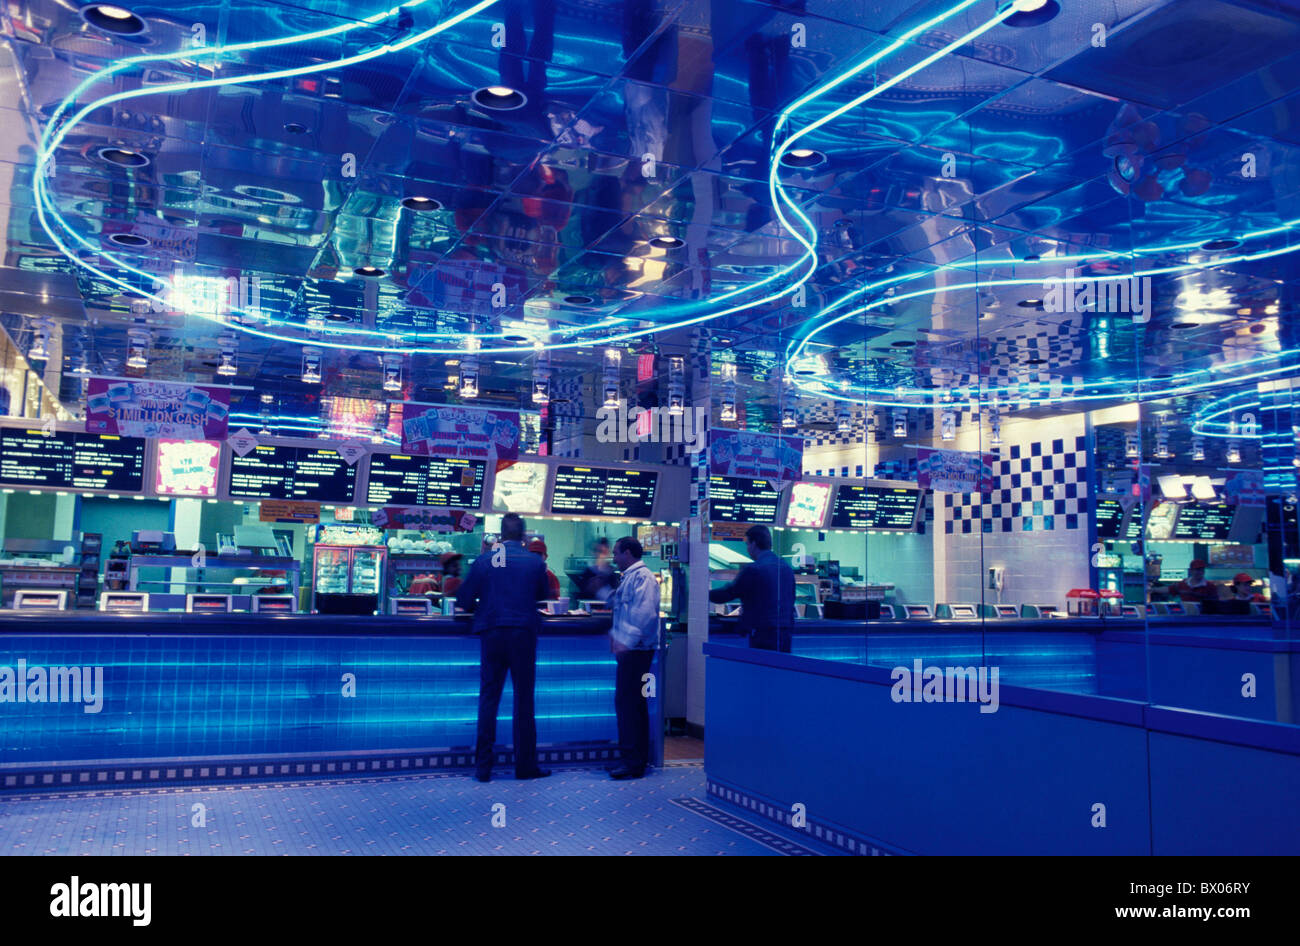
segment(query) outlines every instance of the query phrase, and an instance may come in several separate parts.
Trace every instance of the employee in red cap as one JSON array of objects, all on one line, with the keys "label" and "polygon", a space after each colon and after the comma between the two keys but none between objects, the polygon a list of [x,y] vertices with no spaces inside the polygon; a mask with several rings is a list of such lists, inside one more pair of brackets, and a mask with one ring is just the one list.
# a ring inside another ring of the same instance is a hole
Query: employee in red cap
[{"label": "employee in red cap", "polygon": [[1243,572],[1235,575],[1229,588],[1229,600],[1247,602],[1263,602],[1265,599],[1263,595],[1253,590],[1254,578],[1248,574]]},{"label": "employee in red cap", "polygon": [[[560,596],[560,586],[557,576],[547,568],[546,573],[548,592],[548,600],[558,600]],[[548,558],[547,547],[543,540],[535,537],[527,546],[528,550],[541,556],[544,561]]]},{"label": "employee in red cap", "polygon": [[1206,561],[1199,559],[1194,559],[1189,563],[1187,578],[1173,586],[1171,590],[1174,595],[1185,601],[1200,602],[1220,600],[1219,585],[1209,582],[1205,579]]},{"label": "employee in red cap", "polygon": [[462,557],[461,553],[447,552],[440,557],[443,572],[443,576],[440,590],[444,596],[454,596],[463,582],[460,574]]}]

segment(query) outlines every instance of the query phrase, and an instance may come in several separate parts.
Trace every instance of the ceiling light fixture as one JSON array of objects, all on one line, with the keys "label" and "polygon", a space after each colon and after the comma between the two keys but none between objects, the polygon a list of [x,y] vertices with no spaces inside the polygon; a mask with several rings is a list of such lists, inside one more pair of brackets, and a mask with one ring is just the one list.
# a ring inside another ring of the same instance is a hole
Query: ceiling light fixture
[{"label": "ceiling light fixture", "polygon": [[826,163],[827,158],[824,153],[812,149],[798,148],[786,152],[780,157],[780,162],[784,167],[804,170],[818,167]]},{"label": "ceiling light fixture", "polygon": [[150,245],[150,240],[145,237],[129,233],[115,233],[108,236],[108,241],[122,247],[133,248],[143,248]]},{"label": "ceiling light fixture", "polygon": [[1014,11],[1002,21],[1005,25],[1016,28],[1027,28],[1041,25],[1055,18],[1060,13],[1060,7],[1056,0],[1013,0],[999,4],[999,13],[1004,13],[1009,9]]},{"label": "ceiling light fixture", "polygon": [[439,201],[433,198],[420,195],[406,197],[401,202],[403,207],[409,210],[420,212],[435,211],[443,209],[443,204]]},{"label": "ceiling light fixture", "polygon": [[510,87],[500,86],[493,86],[478,89],[472,93],[471,97],[475,104],[486,109],[498,111],[512,111],[520,108],[527,103],[527,97],[521,92]]},{"label": "ceiling light fixture", "polygon": [[1235,239],[1216,239],[1202,244],[1201,249],[1209,251],[1221,251],[1233,249],[1240,246],[1240,241]]},{"label": "ceiling light fixture", "polygon": [[146,26],[144,20],[130,11],[118,6],[106,4],[95,4],[82,8],[79,12],[83,20],[93,27],[118,36],[133,36],[145,31]]},{"label": "ceiling light fixture", "polygon": [[364,265],[353,269],[355,275],[365,278],[379,278],[385,276],[385,270],[371,265]]},{"label": "ceiling light fixture", "polygon": [[667,236],[657,236],[648,241],[651,246],[661,249],[674,249],[679,248],[684,245],[684,241],[675,237]]},{"label": "ceiling light fixture", "polygon": [[290,134],[301,135],[308,133],[309,129],[306,125],[299,122],[290,121],[283,124],[284,131]]},{"label": "ceiling light fixture", "polygon": [[321,364],[321,349],[313,347],[304,347],[302,359],[301,381],[306,384],[320,384],[322,379]]},{"label": "ceiling light fixture", "polygon": [[139,168],[151,164],[149,157],[143,153],[122,147],[111,146],[98,149],[96,153],[99,158],[107,163],[120,167]]}]

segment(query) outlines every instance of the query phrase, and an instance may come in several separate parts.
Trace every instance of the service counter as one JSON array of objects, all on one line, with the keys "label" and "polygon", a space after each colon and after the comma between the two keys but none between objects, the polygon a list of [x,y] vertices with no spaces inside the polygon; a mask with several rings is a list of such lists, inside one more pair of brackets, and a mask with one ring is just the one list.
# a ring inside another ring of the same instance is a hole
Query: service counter
[{"label": "service counter", "polygon": [[[83,668],[84,693],[63,673],[60,687],[47,684],[43,699],[5,702],[6,736],[0,760],[0,788],[13,790],[116,786],[197,780],[300,777],[471,768],[479,681],[479,646],[468,615],[363,617],[295,614],[8,613],[0,617],[0,674],[23,666],[31,682],[36,668]],[[613,700],[615,662],[608,645],[609,616],[545,617],[538,647],[536,697],[540,755],[543,764],[586,763],[616,759],[617,737]],[[506,685],[498,731],[499,744],[509,741],[512,689]],[[660,760],[662,724],[656,724],[653,753]],[[659,693],[651,697],[652,720],[660,720]],[[509,777],[509,754],[499,758],[502,777]]]}]

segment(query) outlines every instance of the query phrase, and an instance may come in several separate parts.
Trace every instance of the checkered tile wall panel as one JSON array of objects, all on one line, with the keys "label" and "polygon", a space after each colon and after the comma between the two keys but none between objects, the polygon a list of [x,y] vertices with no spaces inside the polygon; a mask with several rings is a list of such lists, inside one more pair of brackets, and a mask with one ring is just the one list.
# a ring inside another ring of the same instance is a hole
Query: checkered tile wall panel
[{"label": "checkered tile wall panel", "polygon": [[944,493],[942,501],[946,511],[945,532],[949,534],[988,532],[1017,532],[1086,529],[1089,506],[1087,455],[1085,436],[1073,438],[1013,445],[1005,448],[994,463],[995,487],[988,495]]}]

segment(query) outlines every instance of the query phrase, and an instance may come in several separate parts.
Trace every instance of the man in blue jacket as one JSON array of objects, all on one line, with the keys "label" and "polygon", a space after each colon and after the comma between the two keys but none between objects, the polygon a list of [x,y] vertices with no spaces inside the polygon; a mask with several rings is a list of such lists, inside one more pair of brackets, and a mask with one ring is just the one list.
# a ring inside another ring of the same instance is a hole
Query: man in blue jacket
[{"label": "man in blue jacket", "polygon": [[516,779],[546,778],[552,772],[538,767],[534,699],[537,641],[541,623],[537,603],[547,598],[546,568],[542,558],[524,547],[525,523],[516,513],[507,513],[502,520],[500,545],[476,559],[456,596],[459,607],[474,612],[474,631],[481,636],[480,688],[477,727],[476,780],[489,782],[493,763],[498,709],[507,674],[511,677],[514,692],[513,741]]},{"label": "man in blue jacket", "polygon": [[753,525],[746,531],[746,549],[753,562],[742,567],[735,580],[721,588],[709,592],[710,602],[723,603],[739,598],[742,604],[737,628],[748,637],[749,647],[790,652],[791,636],[795,619],[795,579],[792,567],[772,551],[772,535],[766,525]]}]

